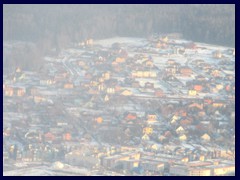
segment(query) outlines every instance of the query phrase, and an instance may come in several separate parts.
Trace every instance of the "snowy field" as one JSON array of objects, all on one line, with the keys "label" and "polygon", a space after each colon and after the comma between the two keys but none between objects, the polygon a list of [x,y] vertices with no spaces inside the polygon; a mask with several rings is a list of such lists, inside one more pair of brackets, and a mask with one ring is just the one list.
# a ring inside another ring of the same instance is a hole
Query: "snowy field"
[{"label": "snowy field", "polygon": [[148,43],[145,39],[141,38],[137,38],[121,37],[113,37],[115,38],[111,38],[100,40],[94,41],[94,44],[98,45],[102,45],[104,47],[110,47],[115,43],[119,43],[123,45],[132,46],[137,46],[135,47],[142,46],[148,44]]}]

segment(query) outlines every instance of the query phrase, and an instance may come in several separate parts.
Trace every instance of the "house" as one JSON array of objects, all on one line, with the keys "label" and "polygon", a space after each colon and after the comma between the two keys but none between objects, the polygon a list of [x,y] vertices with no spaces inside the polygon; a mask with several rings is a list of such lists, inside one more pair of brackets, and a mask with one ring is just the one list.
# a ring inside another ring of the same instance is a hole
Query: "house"
[{"label": "house", "polygon": [[139,88],[140,86],[140,85],[139,81],[133,81],[131,86],[134,88]]},{"label": "house", "polygon": [[184,119],[180,121],[180,124],[183,126],[188,126],[192,124],[192,121],[188,119]]},{"label": "house", "polygon": [[25,95],[26,91],[26,88],[24,87],[19,87],[21,86],[15,87],[6,86],[4,90],[3,91],[5,96],[9,96],[10,97],[15,95],[16,96],[21,96]]},{"label": "house", "polygon": [[102,117],[99,117],[95,118],[95,121],[99,124],[101,124],[103,122],[103,118]]},{"label": "house", "polygon": [[218,51],[213,52],[213,57],[219,59],[223,58],[222,57],[222,55],[221,51],[217,50]]},{"label": "house", "polygon": [[188,157],[184,157],[180,160],[183,162],[189,162],[189,158]]},{"label": "house", "polygon": [[178,115],[184,117],[188,116],[187,115],[187,111],[183,108],[180,108],[177,112]]},{"label": "house", "polygon": [[219,102],[215,101],[217,102],[213,102],[212,105],[212,106],[216,108],[225,106],[225,103],[220,101]]},{"label": "house", "polygon": [[178,134],[182,134],[185,133],[185,129],[181,126],[179,126],[176,130],[177,135]]},{"label": "house", "polygon": [[48,100],[42,96],[38,95],[40,96],[35,96],[34,94],[33,99],[35,103],[47,102],[46,101]]},{"label": "house", "polygon": [[70,141],[72,138],[71,133],[64,133],[63,136],[63,140],[68,141]]},{"label": "house", "polygon": [[123,119],[128,120],[136,120],[137,119],[137,115],[134,113],[128,113],[126,117]]},{"label": "house", "polygon": [[102,76],[105,80],[109,80],[110,78],[110,74],[111,76],[110,72],[106,72],[102,74]]},{"label": "house", "polygon": [[166,138],[170,138],[172,135],[173,134],[169,131],[166,131],[164,134],[164,135]]},{"label": "house", "polygon": [[118,52],[120,57],[123,58],[127,58],[128,56],[128,54],[126,50],[122,49],[120,49],[119,52]]},{"label": "house", "polygon": [[132,71],[132,77],[143,78],[143,77],[148,78],[152,78],[157,77],[157,72],[156,71],[144,70],[138,70],[136,71]]},{"label": "house", "polygon": [[203,108],[203,104],[202,103],[198,103],[194,102],[195,103],[192,103],[187,107],[192,108],[196,108],[202,110]]},{"label": "house", "polygon": [[58,81],[59,82],[63,81],[67,78],[68,74],[67,72],[60,72],[60,73],[55,75],[54,77],[54,81]]},{"label": "house", "polygon": [[94,76],[90,73],[86,72],[84,76],[86,79],[92,79],[93,77]]},{"label": "house", "polygon": [[17,67],[15,71],[17,73],[23,72],[22,71],[20,67],[19,67]]},{"label": "house", "polygon": [[188,93],[189,96],[196,96],[197,95],[197,91],[195,90],[189,90]]},{"label": "house", "polygon": [[148,135],[153,133],[153,128],[150,127],[146,127],[143,129],[143,133]]},{"label": "house", "polygon": [[148,88],[153,89],[154,87],[154,83],[146,82],[144,86],[146,88]]},{"label": "house", "polygon": [[196,80],[202,82],[200,81],[205,81],[207,79],[205,77],[201,75],[197,75],[195,78]]},{"label": "house", "polygon": [[83,67],[87,64],[83,61],[81,59],[79,62],[78,60],[78,65],[81,67]]},{"label": "house", "polygon": [[118,56],[115,60],[116,63],[125,63],[125,58],[119,57]]},{"label": "house", "polygon": [[147,119],[150,120],[155,120],[153,121],[157,120],[157,115],[153,113],[148,113],[147,115]]},{"label": "house", "polygon": [[202,85],[198,84],[196,85],[194,85],[193,89],[197,91],[198,92],[202,91],[203,88]]},{"label": "house", "polygon": [[110,88],[110,87],[106,89],[106,92],[109,94],[114,94],[115,92],[115,88]]},{"label": "house", "polygon": [[122,95],[127,96],[131,96],[132,94],[133,93],[129,90],[123,90],[121,94]]},{"label": "house", "polygon": [[98,85],[99,83],[96,81],[92,80],[91,82],[90,80],[90,85],[94,87]]},{"label": "house", "polygon": [[165,68],[165,72],[169,74],[175,75],[177,71],[177,68],[173,66],[168,66]]},{"label": "house", "polygon": [[229,84],[225,86],[225,90],[229,92],[231,90],[231,86]]},{"label": "house", "polygon": [[163,90],[159,88],[156,88],[154,94],[156,97],[161,97],[165,96],[165,94]]},{"label": "house", "polygon": [[106,102],[109,101],[109,96],[107,94],[104,98],[105,103]]},{"label": "house", "polygon": [[145,133],[142,137],[142,140],[144,140],[148,141],[150,139],[148,135],[146,134]]},{"label": "house", "polygon": [[212,104],[213,103],[213,99],[210,97],[204,97],[204,104]]},{"label": "house", "polygon": [[224,88],[223,84],[221,83],[217,84],[216,85],[216,89],[221,90]]},{"label": "house", "polygon": [[98,77],[98,81],[101,83],[102,83],[106,80],[105,79],[104,77],[100,77],[99,79]]},{"label": "house", "polygon": [[173,124],[179,120],[180,118],[180,116],[176,115],[174,115],[171,119],[171,124]]},{"label": "house", "polygon": [[54,134],[50,132],[48,132],[44,134],[44,140],[47,141],[51,141],[51,142],[55,140],[55,138],[56,138]]},{"label": "house", "polygon": [[115,70],[115,71],[119,71],[119,64],[115,61],[114,61],[111,63],[113,67]]},{"label": "house", "polygon": [[184,54],[185,53],[185,49],[181,49],[177,47],[174,47],[173,50],[173,54]]},{"label": "house", "polygon": [[174,165],[170,166],[170,170],[169,171],[171,175],[178,176],[211,176],[211,168],[203,167],[192,168],[190,165],[190,167],[184,164],[179,164],[181,165]]},{"label": "house", "polygon": [[104,83],[99,83],[98,88],[99,91],[104,91],[106,87]]},{"label": "house", "polygon": [[214,69],[213,71],[212,69],[211,75],[215,77],[220,77],[220,71],[218,69]]},{"label": "house", "polygon": [[29,87],[30,94],[31,96],[35,96],[35,95],[39,94],[39,88],[35,87],[31,87],[30,89]]},{"label": "house", "polygon": [[174,82],[179,82],[177,78],[175,76],[171,75],[167,75],[162,79],[166,81],[167,81],[171,82],[169,81]]},{"label": "house", "polygon": [[161,134],[158,138],[159,141],[162,142],[166,139],[166,137],[162,135]]},{"label": "house", "polygon": [[211,139],[211,138],[206,132],[205,134],[201,136],[201,139],[205,141],[210,141]]},{"label": "house", "polygon": [[70,89],[74,88],[74,85],[71,83],[67,83],[65,84],[64,85],[64,89]]},{"label": "house", "polygon": [[93,44],[93,39],[89,38],[91,39],[87,39],[85,42],[85,45],[88,46],[92,46]]},{"label": "house", "polygon": [[212,175],[217,176],[222,176],[231,174],[235,174],[235,164],[221,164],[213,166],[213,170]]},{"label": "house", "polygon": [[235,174],[235,163],[231,162],[227,162],[223,161],[219,162],[221,160],[213,161],[209,161],[211,160],[205,161],[200,161],[202,160],[198,161],[193,161],[186,163],[176,163],[170,166],[170,173],[171,175],[184,176],[219,176],[228,175],[231,173]]},{"label": "house", "polygon": [[169,42],[168,41],[168,36],[163,36],[160,40],[165,43]]},{"label": "house", "polygon": [[[134,152],[126,152],[124,153],[123,153],[106,157],[103,157],[101,160],[101,164],[108,169],[113,169],[117,167],[121,167],[129,170],[135,166],[138,166],[138,162],[140,158],[140,153]],[[122,161],[126,161],[125,163]]]},{"label": "house", "polygon": [[183,141],[187,140],[187,136],[184,134],[180,136],[179,135],[179,140]]},{"label": "house", "polygon": [[[115,92],[118,92],[122,90],[122,87],[120,85],[116,85],[115,88]],[[133,85],[133,87],[134,87],[134,86]]]},{"label": "house", "polygon": [[159,41],[154,43],[153,42],[153,47],[160,49],[161,48],[166,46],[166,44],[162,43]]},{"label": "house", "polygon": [[200,64],[205,63],[205,61],[201,59],[198,59],[192,62],[196,63],[195,64],[199,66]]},{"label": "house", "polygon": [[101,160],[101,165],[107,168],[108,169],[112,169],[119,165],[119,161],[121,160],[121,156],[119,155],[117,156],[103,157]]},{"label": "house", "polygon": [[10,87],[6,86],[4,90],[4,95],[6,96],[10,96],[10,97],[14,95],[14,91],[13,87]]},{"label": "house", "polygon": [[16,89],[17,93],[16,91],[17,95],[18,96],[23,96],[26,92],[26,88],[24,87],[19,87]]},{"label": "house", "polygon": [[132,168],[138,168],[139,166],[139,160],[131,159],[127,160],[121,160],[120,159],[119,164],[121,164],[123,170],[127,170],[130,171],[134,169]]},{"label": "house", "polygon": [[167,62],[168,65],[172,65],[176,63],[177,62],[173,59],[168,59]]},{"label": "house", "polygon": [[218,93],[220,91],[215,87],[211,87],[210,90],[212,93]]},{"label": "house", "polygon": [[207,72],[212,69],[211,65],[207,63],[201,63],[198,67],[206,72]]},{"label": "house", "polygon": [[204,111],[199,111],[198,113],[198,117],[199,116],[201,117],[206,116],[206,112]]},{"label": "house", "polygon": [[41,79],[40,81],[40,85],[51,85],[55,83],[54,80],[50,79],[46,79],[48,78],[44,79]]},{"label": "house", "polygon": [[142,160],[140,161],[140,165],[144,170],[145,171],[150,171],[157,172],[158,174],[163,172],[164,170],[164,163],[163,163],[159,161],[155,161],[154,159],[152,160]]},{"label": "house", "polygon": [[180,67],[180,74],[184,76],[189,76],[193,73],[191,68],[190,68],[186,66],[182,67]]},{"label": "house", "polygon": [[146,67],[151,68],[155,65],[154,64],[152,60],[147,60],[142,63],[146,66]]},{"label": "house", "polygon": [[229,74],[227,75],[225,75],[225,80],[233,80],[234,78],[234,76]]}]

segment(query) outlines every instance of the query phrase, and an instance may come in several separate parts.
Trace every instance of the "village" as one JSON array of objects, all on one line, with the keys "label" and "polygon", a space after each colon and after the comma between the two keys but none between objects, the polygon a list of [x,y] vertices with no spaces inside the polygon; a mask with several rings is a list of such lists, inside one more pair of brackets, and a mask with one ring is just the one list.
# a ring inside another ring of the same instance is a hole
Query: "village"
[{"label": "village", "polygon": [[231,48],[189,41],[180,38],[178,34],[153,35],[147,39],[139,38],[119,37],[100,40],[87,39],[77,44],[73,44],[56,55],[46,56],[44,65],[39,72],[26,71],[19,66],[11,74],[3,77],[3,157],[4,173],[13,173],[16,168],[25,171],[34,167],[39,168],[47,166],[50,173],[67,175],[71,173],[75,175],[124,175],[189,176],[214,176],[235,175],[235,49]]}]

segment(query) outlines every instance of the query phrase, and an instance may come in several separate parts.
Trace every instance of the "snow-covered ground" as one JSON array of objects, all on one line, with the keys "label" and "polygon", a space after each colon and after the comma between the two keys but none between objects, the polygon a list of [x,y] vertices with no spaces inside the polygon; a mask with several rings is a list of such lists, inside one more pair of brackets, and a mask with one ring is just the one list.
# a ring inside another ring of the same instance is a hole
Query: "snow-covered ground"
[{"label": "snow-covered ground", "polygon": [[43,165],[38,165],[25,162],[26,163],[20,162],[19,162],[14,165],[19,169],[16,169],[7,171],[3,171],[3,176],[48,176],[67,175],[90,175],[91,171],[85,168],[72,166],[70,165],[59,162],[51,163],[53,164]]},{"label": "snow-covered ground", "polygon": [[100,40],[98,40],[94,41],[94,44],[98,45],[102,45],[104,47],[110,47],[115,43],[119,43],[123,45],[132,46],[139,47],[137,46],[142,46],[147,44],[147,41],[145,39],[141,38],[137,38],[121,37],[113,37],[115,38],[111,38]]}]

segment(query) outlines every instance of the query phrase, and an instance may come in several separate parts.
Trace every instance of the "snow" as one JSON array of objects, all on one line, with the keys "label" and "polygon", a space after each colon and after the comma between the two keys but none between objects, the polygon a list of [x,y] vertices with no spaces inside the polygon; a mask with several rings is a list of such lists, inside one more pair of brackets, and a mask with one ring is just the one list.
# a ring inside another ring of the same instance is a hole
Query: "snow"
[{"label": "snow", "polygon": [[19,163],[21,162],[14,164],[19,168],[17,169],[7,171],[3,171],[3,176],[47,176],[66,175],[90,175],[90,173],[92,172],[85,168],[81,168],[75,167],[58,161],[49,166],[50,165],[39,165],[28,163]]},{"label": "snow", "polygon": [[113,43],[127,44],[129,46],[142,46],[148,43],[147,42],[145,39],[140,38],[136,38],[122,37],[113,37],[115,38],[111,38],[100,40],[95,41],[94,44],[98,44],[103,46],[106,47],[111,47]]},{"label": "snow", "polygon": [[54,171],[53,173],[50,169],[49,171],[49,167],[45,166],[41,166],[36,168],[35,167],[31,168],[24,168],[8,171],[3,171],[3,176],[54,176]]}]

